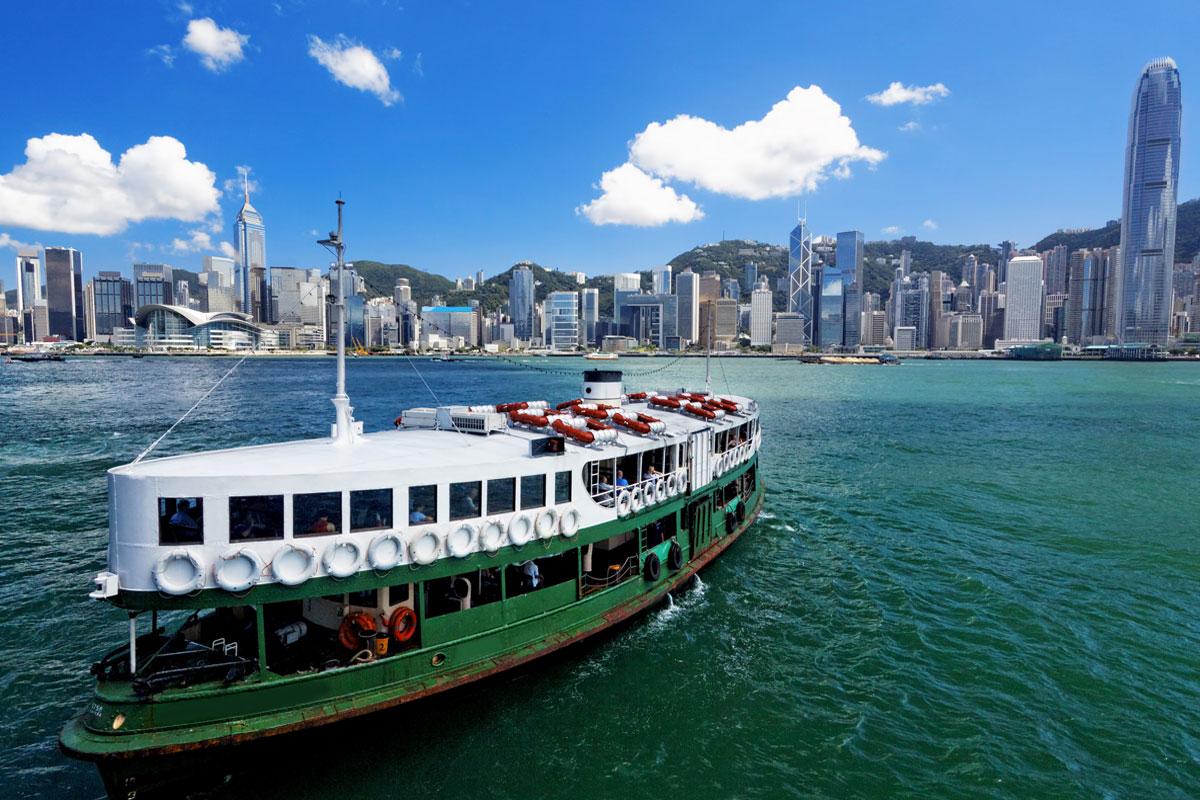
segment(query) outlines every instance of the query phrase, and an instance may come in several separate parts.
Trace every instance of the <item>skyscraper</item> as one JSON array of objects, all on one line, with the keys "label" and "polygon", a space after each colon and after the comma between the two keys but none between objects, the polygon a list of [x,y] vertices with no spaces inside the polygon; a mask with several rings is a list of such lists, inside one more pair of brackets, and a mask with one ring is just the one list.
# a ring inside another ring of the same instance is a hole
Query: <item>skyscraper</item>
[{"label": "skyscraper", "polygon": [[35,302],[42,299],[42,283],[40,259],[36,250],[18,250],[16,261],[17,275],[17,286],[16,310],[20,312],[32,307]]},{"label": "skyscraper", "polygon": [[83,305],[82,257],[80,252],[72,248],[46,247],[44,251],[46,275],[46,297],[48,308],[49,335],[79,342],[84,341],[86,332]]},{"label": "skyscraper", "polygon": [[534,335],[534,279],[532,271],[528,266],[519,265],[512,270],[509,285],[509,313],[514,326],[514,338],[528,342]]},{"label": "skyscraper", "polygon": [[[263,217],[249,202],[248,181],[245,185],[244,202],[236,218],[236,230],[239,276],[240,283],[239,290],[243,313],[253,313],[251,278],[251,270],[255,268],[266,269],[265,246],[265,228]],[[263,290],[260,297],[266,294]]]},{"label": "skyscraper", "polygon": [[758,281],[758,270],[756,262],[749,262],[744,265],[744,284],[752,293]]},{"label": "skyscraper", "polygon": [[[839,232],[837,236],[836,264],[823,267],[820,302],[821,316],[819,321],[820,333],[816,343],[822,347],[843,345],[856,346],[858,342],[859,315],[861,311],[857,289],[863,260],[864,237],[861,231]],[[851,324],[847,325],[848,318],[852,318]],[[853,292],[846,292],[853,287]]]},{"label": "skyscraper", "polygon": [[806,226],[806,218],[801,218],[791,232],[789,253],[787,309],[789,313],[799,314],[803,320],[805,335],[808,342],[815,342],[817,338],[813,309],[812,258],[812,237]]},{"label": "skyscraper", "polygon": [[572,291],[551,292],[545,300],[550,320],[546,337],[552,349],[558,351],[572,351],[579,345],[580,333],[578,302],[578,292]]},{"label": "skyscraper", "polygon": [[678,336],[689,343],[697,343],[699,336],[699,276],[689,269],[686,269],[676,277],[676,291],[678,298]]},{"label": "skyscraper", "polygon": [[1120,267],[1118,274],[1116,336],[1123,343],[1166,344],[1171,314],[1171,286],[1175,244],[1177,189],[1180,156],[1181,98],[1180,77],[1175,63],[1170,57],[1150,62],[1143,70],[1134,93],[1130,115],[1123,186],[1123,211],[1121,221]]},{"label": "skyscraper", "polygon": [[671,288],[672,268],[668,265],[660,267],[656,267],[652,269],[653,293],[663,295],[671,293]]},{"label": "skyscraper", "polygon": [[599,318],[599,290],[595,288],[583,288],[581,292],[581,331],[585,346],[591,346],[595,344],[596,334],[596,324]]},{"label": "skyscraper", "polygon": [[1042,260],[1036,256],[1015,256],[1008,261],[1003,339],[1011,341],[1038,341],[1042,337],[1043,301]]},{"label": "skyscraper", "polygon": [[92,296],[94,327],[95,337],[111,337],[114,328],[127,327],[135,312],[133,287],[130,281],[114,271],[101,271],[91,283],[93,289]]},{"label": "skyscraper", "polygon": [[765,286],[760,286],[751,291],[750,333],[750,343],[752,347],[771,345],[772,292]]}]

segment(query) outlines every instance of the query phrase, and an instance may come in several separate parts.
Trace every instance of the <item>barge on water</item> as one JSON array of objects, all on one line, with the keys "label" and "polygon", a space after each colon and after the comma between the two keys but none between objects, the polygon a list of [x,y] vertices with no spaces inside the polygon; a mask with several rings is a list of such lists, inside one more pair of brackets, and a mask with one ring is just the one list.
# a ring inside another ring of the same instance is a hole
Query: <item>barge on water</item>
[{"label": "barge on water", "polygon": [[[138,461],[109,471],[109,568],[96,576],[93,595],[128,614],[129,640],[94,663],[95,697],[62,731],[59,745],[71,757],[96,762],[111,796],[138,797],[172,779],[172,760],[395,706],[499,673],[589,637],[649,609],[720,554],[752,523],[764,500],[756,463],[761,440],[757,403],[748,398],[682,390],[626,394],[617,370],[585,371],[581,397],[552,407],[541,401],[406,410],[392,430],[364,433],[344,393],[343,300],[336,297],[339,356],[335,422],[327,438]],[[342,266],[339,205],[339,231],[328,239]]]}]

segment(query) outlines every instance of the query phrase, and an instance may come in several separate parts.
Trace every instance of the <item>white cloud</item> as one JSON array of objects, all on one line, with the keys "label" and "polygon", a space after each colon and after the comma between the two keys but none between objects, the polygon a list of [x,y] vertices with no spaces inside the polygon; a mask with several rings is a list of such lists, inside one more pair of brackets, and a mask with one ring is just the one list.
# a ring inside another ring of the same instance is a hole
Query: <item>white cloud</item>
[{"label": "white cloud", "polygon": [[922,224],[923,227],[929,230],[936,230],[938,227],[937,223],[931,219],[926,219]]},{"label": "white cloud", "polygon": [[230,28],[221,28],[211,18],[207,18],[189,20],[187,33],[183,40],[184,47],[198,54],[203,64],[211,71],[219,72],[244,59],[243,47],[248,41],[249,37]]},{"label": "white cloud", "polygon": [[898,130],[902,132],[914,132],[921,129],[921,125],[916,121],[910,121],[898,127]]},{"label": "white cloud", "polygon": [[232,258],[237,258],[237,251],[231,243],[227,241],[221,241],[219,244],[219,250],[225,257]]},{"label": "white cloud", "polygon": [[169,67],[173,67],[175,56],[172,47],[166,43],[149,48],[146,52],[147,55],[156,57],[160,59],[162,63]]},{"label": "white cloud", "polygon": [[24,242],[14,239],[6,232],[0,232],[0,249],[4,249],[8,248],[15,249],[32,249],[39,248],[40,244],[33,244]]},{"label": "white cloud", "polygon": [[401,50],[395,47],[391,47],[383,53],[382,58],[385,60],[402,60],[403,55]]},{"label": "white cloud", "polygon": [[249,176],[253,173],[253,168],[248,165],[237,165],[235,168],[239,177],[226,179],[222,185],[224,192],[232,196],[241,196],[247,189],[252,193],[258,192],[261,184],[255,179]]},{"label": "white cloud", "polygon": [[190,3],[184,2],[180,2],[176,5],[179,11],[186,15],[191,15],[193,12],[193,7]]},{"label": "white cloud", "polygon": [[603,174],[600,181],[601,196],[575,209],[576,213],[585,216],[595,225],[622,224],[650,227],[660,226],[669,222],[689,222],[702,218],[704,214],[693,201],[630,163],[626,163]]},{"label": "white cloud", "polygon": [[389,75],[381,60],[370,49],[340,34],[334,42],[326,42],[314,35],[309,36],[309,54],[328,70],[337,81],[347,86],[375,94],[386,107],[401,99],[399,92],[392,88]]},{"label": "white cloud", "polygon": [[188,231],[189,239],[174,238],[170,250],[175,253],[206,252],[219,252],[228,257],[235,257],[236,251],[232,244],[227,241],[213,242],[210,233],[201,228]]},{"label": "white cloud", "polygon": [[698,117],[680,115],[665,123],[652,123],[636,136],[630,147],[630,162],[645,171],[669,180],[680,179],[712,192],[755,200],[796,195],[814,190],[827,177],[849,178],[851,162],[862,161],[871,167],[886,158],[885,152],[861,145],[849,119],[842,114],[839,105],[815,85],[808,88],[795,87],[760,120],[752,120],[730,129]]},{"label": "white cloud", "polygon": [[412,72],[419,77],[423,77],[422,57],[422,53],[418,51],[418,53],[412,67]]},{"label": "white cloud", "polygon": [[876,94],[868,95],[866,99],[870,102],[878,105],[889,106],[905,103],[916,105],[926,104],[950,94],[950,90],[941,82],[924,87],[915,85],[905,86],[899,81],[890,83],[888,88]]},{"label": "white cloud", "polygon": [[902,232],[902,229],[898,226],[892,225],[883,228],[881,233],[892,235],[898,234]]},{"label": "white cloud", "polygon": [[184,145],[172,137],[156,136],[125,151],[117,164],[90,134],[68,135],[54,133],[28,140],[25,150],[26,161],[0,177],[0,223],[32,229],[70,233],[107,235],[123,231],[129,223],[156,217],[196,222],[219,210],[215,175],[202,163],[187,160]]}]

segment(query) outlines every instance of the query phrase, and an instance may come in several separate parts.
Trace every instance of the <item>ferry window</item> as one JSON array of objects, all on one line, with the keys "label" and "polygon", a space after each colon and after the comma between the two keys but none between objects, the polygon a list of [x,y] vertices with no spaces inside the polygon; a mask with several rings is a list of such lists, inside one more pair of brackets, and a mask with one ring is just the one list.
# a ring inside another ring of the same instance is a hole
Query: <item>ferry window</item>
[{"label": "ferry window", "polygon": [[437,521],[437,485],[413,486],[409,491],[409,524],[417,524],[432,523]]},{"label": "ferry window", "polygon": [[487,513],[492,514],[510,512],[515,509],[515,478],[490,479],[487,484]]},{"label": "ferry window", "polygon": [[511,564],[507,567],[506,584],[506,596],[513,597],[543,588],[578,579],[578,554],[574,549],[555,555]]},{"label": "ferry window", "polygon": [[293,536],[300,536],[336,533],[341,530],[342,510],[342,496],[340,492],[297,494],[293,496]]},{"label": "ferry window", "polygon": [[572,487],[571,474],[568,470],[555,473],[555,504],[567,503],[571,501],[571,495]]},{"label": "ferry window", "polygon": [[501,600],[500,567],[494,567],[489,569],[472,571],[452,576],[430,580],[424,583],[424,593],[426,613],[428,619],[489,604]]},{"label": "ferry window", "polygon": [[186,544],[203,544],[203,498],[159,498],[159,540],[161,545]]},{"label": "ferry window", "polygon": [[478,517],[482,514],[480,509],[482,483],[479,481],[450,484],[449,500],[450,504],[450,520],[457,520]]},{"label": "ferry window", "polygon": [[378,601],[377,589],[369,589],[356,592],[352,592],[348,594],[348,605],[373,608],[377,607]]},{"label": "ferry window", "polygon": [[407,583],[388,587],[388,605],[398,605],[406,602],[410,599],[411,585]]},{"label": "ferry window", "polygon": [[272,495],[270,496],[256,496],[230,497],[229,504],[230,541],[243,541],[283,539],[283,495]]},{"label": "ferry window", "polygon": [[375,490],[351,491],[350,496],[350,507],[352,530],[367,530],[391,527],[392,513],[392,489],[379,489]]},{"label": "ferry window", "polygon": [[520,502],[522,509],[526,509],[540,507],[545,505],[545,475],[521,476]]}]

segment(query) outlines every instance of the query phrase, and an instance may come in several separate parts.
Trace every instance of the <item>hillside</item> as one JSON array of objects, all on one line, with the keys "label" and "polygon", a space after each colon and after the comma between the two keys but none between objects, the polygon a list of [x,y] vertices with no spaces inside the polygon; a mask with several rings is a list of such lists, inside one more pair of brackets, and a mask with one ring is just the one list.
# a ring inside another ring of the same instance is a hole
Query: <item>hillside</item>
[{"label": "hillside", "polygon": [[[1190,262],[1200,250],[1200,199],[1193,199],[1179,205],[1177,209],[1175,263]],[[1120,225],[1118,223],[1101,228],[1075,233],[1055,233],[1045,237],[1034,245],[1034,249],[1040,252],[1061,244],[1065,245],[1071,250],[1086,248],[1105,248],[1118,245],[1120,238]]]}]

